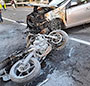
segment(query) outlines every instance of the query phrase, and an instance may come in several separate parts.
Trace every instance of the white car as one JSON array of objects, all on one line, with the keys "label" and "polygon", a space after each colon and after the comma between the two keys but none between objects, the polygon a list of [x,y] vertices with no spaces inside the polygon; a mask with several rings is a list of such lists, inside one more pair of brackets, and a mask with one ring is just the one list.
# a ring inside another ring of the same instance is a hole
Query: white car
[{"label": "white car", "polygon": [[[58,28],[63,29],[71,27],[76,26],[87,23],[90,23],[90,0],[41,0],[45,2],[41,3],[43,2],[35,2],[38,0],[31,0],[30,4],[33,6],[34,6],[34,11],[30,14],[27,16],[27,27],[31,28],[30,29],[34,28],[38,28],[36,27],[40,28],[41,30],[45,28],[49,27],[50,30],[50,27],[53,31],[58,25]],[[41,25],[45,26],[46,22],[45,21],[49,22],[48,23],[48,26],[47,27],[43,27],[41,28]],[[40,20],[43,20],[41,23]],[[39,16],[37,19],[37,15]],[[41,11],[41,15],[40,13]],[[39,21],[36,21],[37,20]],[[49,23],[50,22],[52,23]],[[53,25],[50,25],[51,24]]]}]

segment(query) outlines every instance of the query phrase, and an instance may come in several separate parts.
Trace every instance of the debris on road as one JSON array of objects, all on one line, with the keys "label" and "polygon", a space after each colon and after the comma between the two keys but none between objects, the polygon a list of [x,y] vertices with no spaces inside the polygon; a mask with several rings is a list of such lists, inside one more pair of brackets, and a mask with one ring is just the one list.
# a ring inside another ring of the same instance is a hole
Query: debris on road
[{"label": "debris on road", "polygon": [[73,52],[74,54],[74,47],[72,47],[69,52],[69,57],[73,56],[72,55]]},{"label": "debris on road", "polygon": [[5,81],[9,81],[10,80],[10,76],[9,75],[5,69],[4,67],[4,69],[0,70],[0,78],[4,79],[2,80]]}]

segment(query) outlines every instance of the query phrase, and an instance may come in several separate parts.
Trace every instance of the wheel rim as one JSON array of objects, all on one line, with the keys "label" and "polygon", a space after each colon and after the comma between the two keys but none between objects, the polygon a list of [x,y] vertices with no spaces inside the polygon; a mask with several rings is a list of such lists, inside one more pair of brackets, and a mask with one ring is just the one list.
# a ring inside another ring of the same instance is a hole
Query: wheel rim
[{"label": "wheel rim", "polygon": [[56,39],[52,39],[52,43],[56,44],[60,43],[63,39],[62,35],[59,33],[55,33],[57,32],[53,33],[50,35],[57,37]]},{"label": "wheel rim", "polygon": [[68,34],[62,30],[55,30],[51,32],[50,35],[55,34],[59,34],[61,38],[60,41],[59,41],[55,43],[51,41],[53,43],[54,47],[55,48],[59,49],[63,49],[68,41]]},{"label": "wheel rim", "polygon": [[26,65],[25,66],[21,63],[24,62],[22,60],[18,62],[14,70],[14,73],[16,77],[20,78],[24,78],[24,77],[29,75],[29,73],[30,75],[32,71],[33,72],[35,66],[34,65],[32,61],[31,61]]}]

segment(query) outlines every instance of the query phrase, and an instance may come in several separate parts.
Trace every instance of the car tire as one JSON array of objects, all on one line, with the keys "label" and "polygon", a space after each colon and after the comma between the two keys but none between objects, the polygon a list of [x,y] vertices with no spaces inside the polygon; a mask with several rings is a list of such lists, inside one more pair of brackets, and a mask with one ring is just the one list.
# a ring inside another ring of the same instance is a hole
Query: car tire
[{"label": "car tire", "polygon": [[50,26],[48,26],[51,31],[56,30],[64,29],[65,28],[64,24],[61,19],[57,18],[52,20],[51,20],[48,25]]}]

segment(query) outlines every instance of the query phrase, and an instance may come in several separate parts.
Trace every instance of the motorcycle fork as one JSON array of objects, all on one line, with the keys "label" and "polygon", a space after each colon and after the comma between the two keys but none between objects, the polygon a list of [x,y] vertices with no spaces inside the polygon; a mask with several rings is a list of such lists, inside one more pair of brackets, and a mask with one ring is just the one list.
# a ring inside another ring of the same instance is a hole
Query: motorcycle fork
[{"label": "motorcycle fork", "polygon": [[30,52],[28,56],[24,59],[23,64],[26,65],[27,65],[27,64],[34,54],[34,51]]}]

